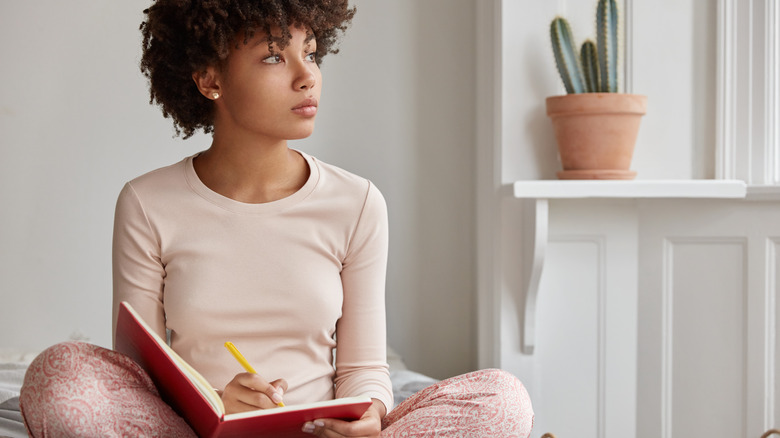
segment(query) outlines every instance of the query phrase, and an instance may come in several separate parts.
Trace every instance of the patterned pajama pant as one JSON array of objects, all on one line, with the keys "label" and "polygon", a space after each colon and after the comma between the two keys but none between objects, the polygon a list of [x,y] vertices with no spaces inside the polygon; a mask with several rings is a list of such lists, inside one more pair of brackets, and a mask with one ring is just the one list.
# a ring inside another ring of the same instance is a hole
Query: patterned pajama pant
[{"label": "patterned pajama pant", "polygon": [[[136,363],[124,355],[87,343],[70,342],[52,346],[35,359],[26,372],[19,404],[30,437],[194,437],[192,430],[160,397],[150,378]],[[384,419],[382,437],[529,437],[533,422],[533,413],[530,398],[520,381],[509,373],[498,370],[482,370],[439,382],[413,395],[393,409]]]}]

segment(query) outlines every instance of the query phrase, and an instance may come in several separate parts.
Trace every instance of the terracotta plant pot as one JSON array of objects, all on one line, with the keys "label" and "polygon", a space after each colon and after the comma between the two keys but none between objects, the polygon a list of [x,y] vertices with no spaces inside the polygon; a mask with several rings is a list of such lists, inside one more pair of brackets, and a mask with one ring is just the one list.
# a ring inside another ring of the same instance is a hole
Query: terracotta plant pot
[{"label": "terracotta plant pot", "polygon": [[563,168],[557,175],[561,179],[633,179],[637,173],[629,169],[638,133],[641,117],[646,113],[647,97],[642,95],[611,93],[581,93],[546,98],[547,115],[551,118]]}]

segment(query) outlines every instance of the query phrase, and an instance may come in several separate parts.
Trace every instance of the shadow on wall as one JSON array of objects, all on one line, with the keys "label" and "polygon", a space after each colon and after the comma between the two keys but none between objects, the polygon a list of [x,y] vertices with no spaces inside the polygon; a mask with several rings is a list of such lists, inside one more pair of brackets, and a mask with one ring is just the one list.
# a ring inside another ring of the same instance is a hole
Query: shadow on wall
[{"label": "shadow on wall", "polygon": [[690,140],[693,146],[693,156],[702,157],[702,160],[694,160],[691,172],[693,178],[710,179],[715,178],[715,148],[711,146],[716,143],[716,130],[710,128],[716,124],[716,101],[717,93],[713,92],[717,86],[714,82],[716,76],[710,73],[717,70],[717,45],[713,43],[717,22],[716,9],[704,2],[693,2],[694,16],[705,17],[700,20],[693,20],[693,47],[705,48],[702,54],[703,62],[693,63],[691,84],[692,102],[706,102],[698,107],[693,115],[695,127],[693,131],[695,137]]},{"label": "shadow on wall", "polygon": [[410,362],[412,368],[442,378],[467,372],[476,366],[475,308],[476,296],[475,242],[476,104],[476,38],[473,0],[428,0],[413,3],[415,21],[411,23],[415,53],[413,78],[414,94],[413,110],[415,150],[415,204],[414,217],[416,236],[406,236],[417,244],[415,250],[422,262],[416,273],[414,297],[417,327],[409,332],[415,336],[413,357],[425,357],[425,361],[436,368]]}]

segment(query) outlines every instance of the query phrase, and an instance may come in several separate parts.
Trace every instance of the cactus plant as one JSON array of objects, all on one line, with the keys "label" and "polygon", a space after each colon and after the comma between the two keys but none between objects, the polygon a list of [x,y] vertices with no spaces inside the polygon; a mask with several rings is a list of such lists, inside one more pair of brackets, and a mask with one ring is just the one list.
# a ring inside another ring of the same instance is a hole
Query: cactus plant
[{"label": "cactus plant", "polygon": [[616,93],[618,89],[618,14],[616,0],[598,0],[596,18],[596,28],[597,32],[596,45],[591,40],[587,40],[582,44],[579,58],[575,53],[574,44],[570,25],[565,18],[557,17],[552,21],[550,28],[551,37],[556,64],[560,75],[568,94],[588,92],[605,92]]},{"label": "cactus plant", "polygon": [[598,3],[596,9],[596,38],[584,41],[578,53],[572,39],[570,26],[564,18],[556,16],[551,25],[551,34],[553,50],[557,67],[568,95],[546,97],[546,111],[551,120],[558,148],[558,154],[563,170],[556,173],[559,179],[633,179],[637,173],[629,168],[636,141],[641,117],[646,113],[648,96],[618,92],[618,66],[619,30],[617,0],[591,0]]},{"label": "cactus plant", "polygon": [[618,31],[618,16],[616,0],[599,0],[597,7],[597,41],[598,47],[600,72],[602,72],[600,83],[600,92],[617,92],[617,67],[618,45],[617,37]]},{"label": "cactus plant", "polygon": [[590,40],[586,40],[581,47],[581,54],[580,54],[586,88],[586,92],[595,92],[599,91],[599,60],[595,43]]},{"label": "cactus plant", "polygon": [[571,29],[569,24],[564,18],[556,17],[552,22],[550,28],[551,38],[557,67],[566,89],[567,93],[571,94],[584,92],[585,88],[579,60],[575,53]]}]

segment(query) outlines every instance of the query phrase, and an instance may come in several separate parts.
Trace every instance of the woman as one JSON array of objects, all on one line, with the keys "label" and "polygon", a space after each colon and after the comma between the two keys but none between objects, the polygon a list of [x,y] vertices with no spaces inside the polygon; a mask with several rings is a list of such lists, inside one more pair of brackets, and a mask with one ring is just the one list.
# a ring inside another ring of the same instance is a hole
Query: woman
[{"label": "woman", "polygon": [[[228,412],[273,408],[279,403],[293,404],[357,395],[369,395],[374,402],[361,419],[351,422],[323,419],[301,425],[303,431],[320,436],[528,436],[533,418],[529,400],[519,380],[494,369],[455,377],[418,393],[391,412],[392,394],[385,354],[384,284],[388,241],[386,203],[373,183],[288,147],[287,140],[309,137],[313,130],[323,82],[319,64],[349,24],[355,12],[345,0],[296,1],[158,0],[145,13],[142,70],[149,79],[151,98],[186,138],[199,129],[214,135],[210,148],[178,163],[138,177],[124,187],[117,202],[114,236],[114,320],[120,303],[127,300],[162,337],[169,333],[171,346],[220,392]],[[83,344],[62,344],[44,352],[27,374],[21,404],[30,433],[81,436],[131,435],[189,436],[190,428],[161,401],[145,373],[123,355]],[[235,342],[259,374],[243,373],[222,345],[229,340]]]}]

